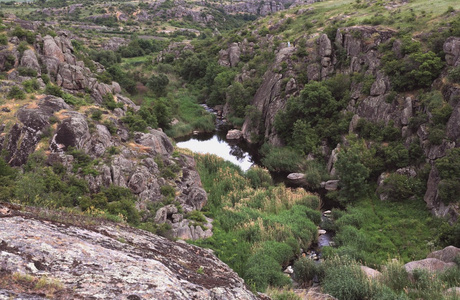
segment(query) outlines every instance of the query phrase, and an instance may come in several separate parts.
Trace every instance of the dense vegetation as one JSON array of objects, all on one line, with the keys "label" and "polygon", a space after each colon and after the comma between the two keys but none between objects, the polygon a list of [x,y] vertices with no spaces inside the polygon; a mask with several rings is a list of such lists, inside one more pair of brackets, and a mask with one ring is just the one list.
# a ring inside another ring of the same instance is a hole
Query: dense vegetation
[{"label": "dense vegetation", "polygon": [[[131,5],[120,3],[103,8],[96,1],[75,1],[86,5],[74,13],[63,17],[62,21],[92,20],[93,24],[107,26],[107,36],[99,38],[92,32],[87,32],[91,38],[72,41],[76,56],[95,73],[98,68],[97,62],[106,68],[96,76],[103,83],[119,82],[125,94],[131,96],[140,107],[139,111],[130,111],[121,119],[131,132],[160,127],[171,137],[185,136],[194,131],[214,131],[214,118],[198,104],[228,105],[227,121],[240,127],[246,117],[259,127],[262,113],[250,104],[268,70],[280,75],[283,89],[293,77],[299,85],[299,94],[281,94],[286,105],[276,116],[274,126],[285,147],[272,147],[261,134],[252,138],[260,147],[264,167],[273,172],[303,172],[311,190],[319,189],[321,181],[340,178],[339,190],[326,193],[325,200],[339,204],[332,212],[333,220],[320,225],[334,235],[335,247],[324,247],[325,263],[320,265],[301,257],[301,249],[306,250],[316,242],[321,202],[316,195],[274,184],[267,170],[255,167],[244,173],[236,167],[213,156],[195,155],[203,184],[210,198],[203,214],[213,219],[213,237],[193,243],[214,249],[217,256],[232,267],[254,290],[264,291],[269,287],[290,286],[291,282],[281,271],[295,261],[296,282],[308,287],[316,276],[326,291],[341,299],[451,299],[444,292],[447,288],[459,285],[460,272],[458,268],[434,275],[416,271],[411,281],[402,266],[409,261],[423,258],[432,250],[449,245],[460,246],[460,222],[451,225],[430,215],[423,200],[431,165],[427,162],[419,139],[407,140],[394,122],[371,122],[363,118],[357,122],[353,134],[349,135],[350,109],[369,95],[376,78],[363,70],[353,73],[343,71],[350,63],[343,48],[333,43],[332,47],[337,59],[337,70],[324,81],[309,81],[305,75],[309,54],[304,45],[317,32],[326,33],[333,42],[338,28],[359,25],[381,25],[395,30],[395,36],[374,49],[381,55],[381,71],[389,77],[392,89],[385,98],[388,104],[400,107],[406,95],[419,99],[406,130],[414,136],[421,126],[426,130],[428,145],[440,145],[447,140],[446,125],[456,104],[445,97],[445,88],[460,83],[460,67],[447,68],[442,45],[447,36],[460,36],[459,4],[455,1],[427,5],[427,1],[411,1],[395,9],[385,9],[386,1],[343,1],[315,2],[312,11],[299,13],[300,8],[294,8],[240,27],[244,21],[253,20],[252,16],[227,16],[227,22],[222,22],[222,11],[215,15],[221,33],[211,31],[186,18],[180,21],[165,20],[161,15],[145,24],[129,18],[125,22],[114,18],[89,18],[118,10],[126,13],[146,8],[142,2]],[[42,152],[34,154],[20,172],[0,160],[0,195],[2,202],[14,199],[26,204],[55,208],[65,208],[132,224],[167,236],[167,225],[153,225],[152,217],[159,206],[174,203],[174,191],[166,186],[162,188],[163,200],[141,216],[135,208],[135,199],[128,189],[111,187],[92,195],[82,176],[96,173],[97,162],[78,150],[69,151],[75,158],[74,170],[67,173],[61,165],[46,166]],[[32,78],[10,89],[4,98],[22,102],[41,92],[58,96],[76,108],[93,103],[89,93],[70,95],[42,75],[46,87],[41,91],[32,69],[18,68],[19,75]],[[460,202],[460,151],[454,147],[433,164],[440,176],[439,194],[443,202]],[[0,45],[8,45],[8,37],[17,36],[21,41],[17,49],[21,54],[34,43],[35,33],[18,27],[8,29],[0,23]],[[251,51],[242,51],[238,65],[227,67],[218,64],[219,51],[233,43],[242,43]],[[50,0],[14,7],[7,3],[1,5],[24,16],[32,9],[67,6],[71,1]],[[101,43],[114,34],[125,36],[132,30],[138,32],[117,50],[90,50],[90,46]],[[274,67],[275,52],[287,41],[296,42],[296,52],[289,60]],[[333,149],[339,144],[335,175],[326,171],[325,149]],[[359,269],[360,263],[381,270],[384,275],[377,281],[369,281]],[[114,124],[102,120],[102,110],[94,110],[91,115],[94,124],[101,122],[114,134]],[[112,112],[119,104],[109,95],[104,97],[103,109]],[[202,227],[205,220],[202,213],[197,212],[188,216]],[[157,159],[162,173],[174,178],[174,172]],[[29,19],[51,20],[40,12],[30,12]],[[14,69],[14,57],[5,57],[5,71]],[[43,26],[37,30],[42,34],[57,35],[53,29]],[[352,101],[351,88],[360,86],[360,96]],[[417,175],[408,176],[397,169],[411,167]],[[200,35],[178,29],[183,27],[200,30]],[[169,9],[173,2],[165,1],[160,9]],[[107,155],[115,154],[118,149],[111,149]],[[183,45],[171,43],[187,40]],[[385,196],[384,202],[376,194]]]}]

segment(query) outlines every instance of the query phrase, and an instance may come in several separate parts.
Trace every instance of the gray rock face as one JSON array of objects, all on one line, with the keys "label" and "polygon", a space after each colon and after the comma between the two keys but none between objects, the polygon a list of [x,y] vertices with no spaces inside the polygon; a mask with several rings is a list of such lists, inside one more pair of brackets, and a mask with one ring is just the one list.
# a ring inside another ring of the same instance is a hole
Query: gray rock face
[{"label": "gray rock face", "polygon": [[[87,229],[18,216],[0,217],[0,226],[2,233],[0,240],[2,269],[11,272],[18,272],[35,276],[45,276],[57,280],[69,294],[72,299],[243,299],[257,299],[245,286],[243,280],[226,265],[219,260],[209,251],[183,243],[177,243],[154,235],[144,231],[118,225],[107,224]],[[1,292],[15,295],[14,286]]]},{"label": "gray rock face", "polygon": [[55,150],[61,149],[66,151],[70,147],[74,147],[78,149],[84,149],[91,137],[88,125],[85,116],[80,113],[71,111],[73,112],[66,112],[65,115],[67,118],[63,120],[56,130],[56,133],[53,139],[51,147]]},{"label": "gray rock face", "polygon": [[153,156],[158,154],[163,155],[167,155],[171,154],[174,149],[172,144],[166,134],[160,131],[151,129],[149,133],[145,134],[146,133],[136,133],[134,139],[135,142],[143,146],[150,148],[149,151]]},{"label": "gray rock face", "polygon": [[447,137],[453,141],[455,141],[459,146],[460,144],[460,101],[454,108],[450,118],[449,119],[447,123],[447,128],[446,133],[447,131]]},{"label": "gray rock face", "polygon": [[460,38],[456,37],[449,37],[445,42],[443,46],[443,49],[446,54],[445,59],[446,59],[446,63],[450,66],[458,66],[460,62]]},{"label": "gray rock face", "polygon": [[26,49],[28,50],[25,50],[21,59],[20,65],[23,67],[29,68],[34,70],[38,72],[37,73],[39,76],[41,73],[41,69],[34,51],[30,49]]},{"label": "gray rock face", "polygon": [[14,125],[8,134],[6,142],[0,144],[0,152],[3,148],[8,151],[7,160],[12,166],[19,166],[27,162],[28,156],[33,153],[44,132],[49,126],[49,119],[53,113],[69,106],[60,98],[57,98],[53,96],[47,96],[37,102],[37,106],[27,106],[20,108],[17,114],[17,118],[19,122]]}]

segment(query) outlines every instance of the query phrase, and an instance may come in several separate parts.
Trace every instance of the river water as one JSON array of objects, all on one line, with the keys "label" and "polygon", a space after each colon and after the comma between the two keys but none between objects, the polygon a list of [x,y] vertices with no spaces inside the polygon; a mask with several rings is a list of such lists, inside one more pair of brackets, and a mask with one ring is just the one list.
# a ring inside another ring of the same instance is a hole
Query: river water
[{"label": "river water", "polygon": [[247,171],[252,165],[257,164],[257,150],[243,141],[230,141],[225,138],[228,129],[223,126],[219,126],[214,133],[201,133],[176,139],[176,143],[177,147],[189,149],[194,152],[206,154],[204,153],[214,154],[239,166],[243,171]]}]

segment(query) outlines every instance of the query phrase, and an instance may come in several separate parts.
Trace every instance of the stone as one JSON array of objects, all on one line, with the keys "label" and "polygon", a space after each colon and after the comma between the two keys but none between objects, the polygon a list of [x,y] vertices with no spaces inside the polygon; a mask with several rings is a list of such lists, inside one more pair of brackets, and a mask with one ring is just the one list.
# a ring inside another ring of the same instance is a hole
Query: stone
[{"label": "stone", "polygon": [[327,233],[326,230],[322,229],[319,229],[318,231],[318,235],[323,235]]},{"label": "stone", "polygon": [[435,251],[431,253],[426,257],[429,258],[435,258],[447,263],[454,262],[456,258],[460,258],[460,248],[458,248],[454,246],[449,246],[441,250]]},{"label": "stone", "polygon": [[340,180],[329,180],[325,182],[321,182],[321,187],[329,191],[333,191],[338,189],[339,181]]},{"label": "stone", "polygon": [[460,287],[453,287],[448,289],[447,289],[445,293],[443,293],[447,296],[455,297],[459,297],[460,295]]},{"label": "stone", "polygon": [[65,62],[65,59],[64,54],[61,49],[56,43],[56,40],[52,37],[48,35],[43,38],[43,52],[45,56],[52,57],[56,59],[60,62]]},{"label": "stone", "polygon": [[450,37],[444,42],[443,49],[446,55],[445,56],[446,62],[448,66],[458,66],[459,62],[460,54],[460,38],[458,37]]},{"label": "stone", "polygon": [[84,115],[80,113],[72,111],[73,112],[65,112],[64,115],[68,117],[62,121],[59,125],[54,136],[50,147],[55,151],[65,150],[69,147],[74,147],[78,149],[83,149],[87,146],[87,142],[91,139],[91,135],[89,129],[86,119]]},{"label": "stone", "polygon": [[404,125],[408,125],[413,115],[413,110],[412,101],[411,97],[406,97],[405,100],[404,108],[401,114],[401,124]]},{"label": "stone", "polygon": [[37,74],[40,75],[41,73],[41,68],[38,62],[37,56],[36,55],[34,51],[30,49],[28,49],[24,51],[22,56],[20,65],[23,67],[25,67],[37,71]]},{"label": "stone", "polygon": [[387,90],[388,78],[386,78],[378,73],[377,79],[374,82],[371,87],[370,94],[372,96],[377,96],[385,94],[386,90]]},{"label": "stone", "polygon": [[417,174],[414,167],[404,167],[406,168],[401,168],[396,170],[396,173],[400,175],[403,175],[411,177],[416,177],[417,175]]},{"label": "stone", "polygon": [[148,133],[144,133],[136,132],[134,137],[134,141],[140,145],[148,147],[148,151],[153,155],[161,154],[162,155],[168,155],[173,152],[174,148],[171,142],[165,133],[161,132],[162,131],[152,129]]},{"label": "stone", "polygon": [[[1,257],[3,271],[9,273],[17,272],[34,276],[33,272],[42,273],[60,283],[64,294],[69,299],[216,299],[228,300],[235,299],[257,300],[256,296],[249,291],[240,277],[210,251],[188,244],[174,242],[142,230],[131,228],[124,225],[105,222],[84,228],[69,224],[63,225],[56,222],[43,221],[38,218],[13,216],[0,218],[0,228],[2,228]],[[42,299],[38,295],[26,291],[22,299]],[[16,286],[8,286],[2,293],[17,295]],[[196,272],[201,268],[203,272]]]},{"label": "stone", "polygon": [[240,139],[243,135],[243,134],[240,130],[234,129],[233,130],[229,130],[226,136],[226,139],[231,140],[236,140]]},{"label": "stone", "polygon": [[439,259],[435,258],[426,258],[426,259],[415,261],[410,262],[404,265],[405,270],[409,273],[411,273],[416,269],[427,270],[425,271],[432,272],[442,271],[444,270],[452,267],[456,267],[456,264],[452,262],[447,263]]},{"label": "stone", "polygon": [[293,274],[294,272],[293,268],[291,267],[293,266],[289,266],[282,272],[289,274]]},{"label": "stone", "polygon": [[366,266],[360,266],[361,269],[364,274],[370,279],[375,279],[381,276],[382,274],[382,273],[374,269],[370,268]]}]

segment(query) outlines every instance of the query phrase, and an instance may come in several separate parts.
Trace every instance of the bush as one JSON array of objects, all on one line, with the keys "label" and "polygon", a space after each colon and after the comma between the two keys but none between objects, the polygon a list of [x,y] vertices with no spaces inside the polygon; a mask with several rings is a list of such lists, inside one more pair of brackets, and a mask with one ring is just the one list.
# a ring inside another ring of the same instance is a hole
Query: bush
[{"label": "bush", "polygon": [[0,34],[0,45],[7,45],[8,43],[8,39],[6,35],[4,34]]},{"label": "bush", "polygon": [[22,84],[24,88],[27,93],[31,93],[39,89],[40,87],[40,86],[36,78],[32,78],[34,79],[27,80],[22,83]]},{"label": "bush", "polygon": [[247,265],[247,269],[245,273],[245,278],[248,285],[253,285],[257,291],[265,291],[269,285],[270,286],[281,287],[290,285],[291,283],[289,278],[281,272],[280,266],[275,259],[267,255],[263,254],[262,255],[254,254],[248,260]]},{"label": "bush", "polygon": [[25,99],[25,94],[23,90],[22,90],[17,86],[13,86],[8,93],[7,96],[8,99]]},{"label": "bush", "polygon": [[304,286],[309,286],[315,277],[315,275],[320,282],[324,277],[324,268],[322,264],[318,263],[313,260],[306,257],[302,257],[294,263],[294,270],[295,278],[297,282]]},{"label": "bush", "polygon": [[94,120],[99,121],[103,118],[102,117],[103,112],[101,110],[97,109],[93,110],[93,111],[91,115],[91,118]]},{"label": "bush", "polygon": [[55,85],[49,83],[48,85],[47,83],[44,93],[46,94],[53,95],[57,97],[62,97],[64,93],[63,92],[61,88],[59,86]]},{"label": "bush", "polygon": [[174,187],[167,185],[162,185],[160,189],[161,194],[166,197],[170,197],[174,198],[175,196],[176,191],[175,191]]},{"label": "bush", "polygon": [[256,189],[262,187],[267,188],[273,184],[273,182],[272,178],[270,174],[266,169],[258,167],[259,166],[253,166],[246,172],[246,176],[250,181],[253,188]]},{"label": "bush", "polygon": [[17,70],[20,76],[35,77],[37,76],[37,71],[31,68],[23,67],[18,67]]},{"label": "bush", "polygon": [[382,282],[387,286],[393,290],[397,292],[402,292],[410,286],[409,276],[403,265],[400,261],[396,260],[392,260],[387,263],[383,269],[382,276]]},{"label": "bush", "polygon": [[325,276],[322,284],[324,291],[339,299],[356,300],[369,299],[372,297],[371,286],[358,264],[346,258],[341,258],[335,257],[335,258],[328,260],[325,267]]},{"label": "bush", "polygon": [[419,195],[422,190],[422,186],[421,182],[417,179],[409,176],[392,173],[384,180],[384,184],[378,188],[379,193],[384,193],[388,195],[388,199],[392,201],[402,201],[406,200],[415,195]]}]

